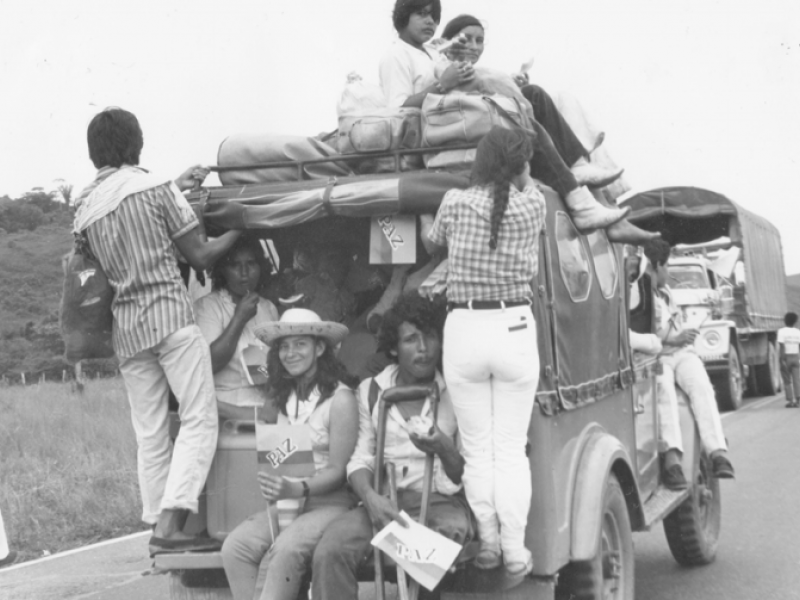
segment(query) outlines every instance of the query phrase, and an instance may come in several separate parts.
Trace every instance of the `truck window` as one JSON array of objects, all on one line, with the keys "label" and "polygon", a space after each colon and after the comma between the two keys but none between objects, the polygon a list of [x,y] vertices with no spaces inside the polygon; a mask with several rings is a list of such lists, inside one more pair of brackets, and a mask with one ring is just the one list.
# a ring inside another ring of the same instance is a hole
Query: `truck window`
[{"label": "truck window", "polygon": [[581,241],[577,230],[567,215],[562,212],[557,212],[555,222],[560,274],[571,298],[574,302],[585,301],[588,297],[592,281],[592,275],[586,250]]},{"label": "truck window", "polygon": [[618,278],[618,269],[615,255],[604,231],[600,230],[596,230],[587,236],[594,261],[595,271],[602,294],[607,299],[612,297],[616,289]]},{"label": "truck window", "polygon": [[672,288],[693,289],[706,289],[710,288],[704,268],[698,265],[672,265],[668,267],[669,277],[668,285]]}]

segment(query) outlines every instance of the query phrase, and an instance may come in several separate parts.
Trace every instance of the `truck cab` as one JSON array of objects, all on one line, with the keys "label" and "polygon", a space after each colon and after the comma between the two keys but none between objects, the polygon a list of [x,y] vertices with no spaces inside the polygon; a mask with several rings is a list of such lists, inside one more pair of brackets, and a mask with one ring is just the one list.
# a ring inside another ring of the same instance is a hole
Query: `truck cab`
[{"label": "truck cab", "polygon": [[[682,565],[699,565],[714,561],[720,524],[720,499],[718,481],[712,478],[709,460],[700,448],[693,419],[684,399],[680,410],[685,444],[684,469],[691,486],[685,491],[668,490],[661,484],[656,387],[659,365],[657,357],[637,355],[630,350],[629,328],[645,334],[654,330],[653,287],[647,276],[636,285],[645,301],[633,316],[628,309],[629,285],[625,276],[623,249],[610,242],[603,231],[580,235],[558,195],[543,186],[547,207],[546,225],[540,239],[538,277],[531,282],[535,298],[533,308],[539,337],[540,381],[528,435],[533,494],[525,539],[534,559],[534,573],[522,581],[509,581],[502,568],[486,572],[473,567],[466,551],[441,591],[441,598],[616,599],[634,598],[633,532],[645,532],[662,522],[673,555]],[[294,184],[264,184],[211,188],[193,192],[190,198],[210,233],[243,224],[271,244],[282,257],[294,238],[313,222],[323,229],[339,227],[344,219],[356,244],[368,249],[370,222],[388,215],[434,213],[446,189],[469,186],[464,174],[425,171],[342,178],[335,181],[299,181]],[[189,525],[221,539],[250,514],[264,508],[256,482],[257,467],[253,424],[223,423],[215,459],[198,513]],[[156,567],[170,571],[172,598],[230,598],[218,552],[157,555]],[[301,194],[307,204],[297,206]]]}]

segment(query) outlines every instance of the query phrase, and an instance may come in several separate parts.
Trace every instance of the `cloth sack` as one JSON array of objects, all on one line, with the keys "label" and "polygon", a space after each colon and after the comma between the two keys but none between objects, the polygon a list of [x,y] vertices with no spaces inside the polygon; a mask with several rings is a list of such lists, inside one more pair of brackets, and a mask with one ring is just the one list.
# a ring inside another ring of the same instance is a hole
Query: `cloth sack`
[{"label": "cloth sack", "polygon": [[85,359],[106,358],[114,356],[112,341],[113,316],[111,309],[114,292],[101,266],[88,249],[88,242],[80,235],[76,240],[76,246],[64,259],[64,283],[61,303],[60,318],[61,333],[65,344],[65,357],[70,364]]},{"label": "cloth sack", "polygon": [[[314,138],[301,136],[264,133],[241,133],[229,136],[221,144],[218,151],[217,164],[222,167],[228,167],[261,164],[280,161],[294,161],[299,162],[336,156],[336,149]],[[276,168],[229,170],[219,171],[219,178],[223,185],[235,185],[295,181],[302,179],[324,179],[353,175],[347,163],[331,161],[304,165],[300,174],[296,165]]]},{"label": "cloth sack", "polygon": [[[394,150],[413,149],[420,147],[420,108],[392,108],[387,107],[363,113],[339,116],[339,125],[336,141],[336,148],[340,154],[351,154],[373,152],[386,152]],[[362,173],[378,173],[395,171],[395,162],[393,157],[361,160],[358,170]],[[400,158],[400,171],[422,168],[422,158],[418,155],[407,155]]]},{"label": "cloth sack", "polygon": [[[529,116],[524,106],[518,99],[497,94],[488,95],[457,92],[452,92],[445,95],[428,94],[421,108],[422,146],[426,147],[471,144],[476,144],[496,125],[506,128],[519,127],[529,129]],[[452,150],[424,156],[427,169],[458,165],[469,166],[474,160],[475,150]]]}]

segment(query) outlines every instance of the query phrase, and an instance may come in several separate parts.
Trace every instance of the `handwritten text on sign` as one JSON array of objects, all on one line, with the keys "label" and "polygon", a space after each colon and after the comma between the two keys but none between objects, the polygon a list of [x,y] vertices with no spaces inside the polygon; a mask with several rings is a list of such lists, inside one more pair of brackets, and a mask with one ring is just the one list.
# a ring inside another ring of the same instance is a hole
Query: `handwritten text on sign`
[{"label": "handwritten text on sign", "polygon": [[413,264],[416,260],[416,229],[417,225],[415,215],[391,215],[372,218],[370,228],[370,264]]},{"label": "handwritten text on sign", "polygon": [[282,464],[299,449],[297,445],[293,443],[292,438],[284,439],[279,446],[266,453],[266,458],[274,468],[278,468]]}]

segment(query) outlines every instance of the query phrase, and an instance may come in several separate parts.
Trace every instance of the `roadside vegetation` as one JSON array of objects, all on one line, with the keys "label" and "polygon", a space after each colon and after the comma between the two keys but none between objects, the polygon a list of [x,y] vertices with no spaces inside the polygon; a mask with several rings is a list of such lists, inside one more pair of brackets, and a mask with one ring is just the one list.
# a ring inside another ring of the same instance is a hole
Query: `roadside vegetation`
[{"label": "roadside vegetation", "polygon": [[122,379],[88,381],[80,394],[72,384],[46,383],[34,386],[9,386],[0,389],[0,506],[11,546],[26,560],[142,530],[141,510],[136,471],[136,444]]}]

